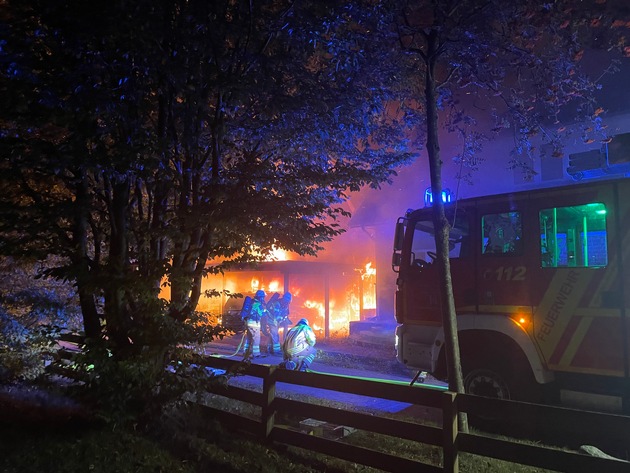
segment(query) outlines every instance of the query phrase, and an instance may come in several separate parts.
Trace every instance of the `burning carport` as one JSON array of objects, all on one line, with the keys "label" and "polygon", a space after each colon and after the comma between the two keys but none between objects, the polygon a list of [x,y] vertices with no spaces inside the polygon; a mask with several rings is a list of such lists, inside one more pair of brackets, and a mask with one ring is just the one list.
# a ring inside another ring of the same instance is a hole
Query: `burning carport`
[{"label": "burning carport", "polygon": [[[373,316],[376,304],[375,295],[375,273],[369,264],[361,269],[353,265],[323,262],[285,260],[264,262],[253,265],[244,265],[233,268],[221,275],[210,275],[204,281],[202,289],[214,289],[249,295],[262,288],[268,294],[290,292],[293,297],[290,317],[293,323],[302,318],[306,318],[319,336],[327,338],[349,336],[349,322],[362,320]],[[225,315],[226,307],[236,304],[224,295],[219,298],[205,299],[200,305],[200,309]]]}]

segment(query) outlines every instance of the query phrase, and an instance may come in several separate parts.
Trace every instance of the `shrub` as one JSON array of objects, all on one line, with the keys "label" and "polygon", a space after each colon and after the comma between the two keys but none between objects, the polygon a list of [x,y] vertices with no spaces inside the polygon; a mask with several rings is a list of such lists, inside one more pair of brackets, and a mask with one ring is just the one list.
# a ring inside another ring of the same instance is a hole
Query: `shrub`
[{"label": "shrub", "polygon": [[46,326],[37,326],[33,328],[27,328],[21,322],[10,315],[0,307],[0,382],[5,383],[20,381],[33,381],[44,374],[46,364],[51,358],[51,346],[57,329]]}]

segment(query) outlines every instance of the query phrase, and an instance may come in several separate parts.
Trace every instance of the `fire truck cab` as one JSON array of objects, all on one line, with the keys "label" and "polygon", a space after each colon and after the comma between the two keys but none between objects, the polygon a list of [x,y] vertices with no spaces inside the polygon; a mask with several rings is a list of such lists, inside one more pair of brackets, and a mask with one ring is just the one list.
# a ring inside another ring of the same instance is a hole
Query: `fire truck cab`
[{"label": "fire truck cab", "polygon": [[[551,394],[564,403],[614,412],[630,412],[628,299],[630,295],[630,180],[620,179],[461,200],[444,204],[450,224],[450,262],[465,390],[469,393],[511,399],[537,401]],[[395,309],[397,359],[408,367],[427,372],[439,379],[447,379],[438,270],[435,264],[435,247],[431,207],[409,211],[397,221],[392,268],[398,273]]]}]

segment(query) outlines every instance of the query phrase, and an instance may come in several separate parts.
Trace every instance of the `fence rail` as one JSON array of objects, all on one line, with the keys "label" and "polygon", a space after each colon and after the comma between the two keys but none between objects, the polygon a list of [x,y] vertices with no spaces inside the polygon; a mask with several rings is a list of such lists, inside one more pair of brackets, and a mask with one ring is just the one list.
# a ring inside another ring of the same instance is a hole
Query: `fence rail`
[{"label": "fence rail", "polygon": [[[630,463],[620,460],[597,457],[535,443],[525,443],[492,437],[481,433],[458,432],[457,417],[460,411],[475,415],[509,420],[509,424],[501,425],[499,434],[509,437],[518,437],[526,433],[536,439],[543,436],[548,445],[566,446],[573,441],[596,444],[602,441],[627,446],[630,429],[630,417],[533,404],[485,398],[415,386],[316,373],[304,373],[278,369],[274,366],[256,365],[243,366],[237,361],[214,357],[205,357],[202,362],[205,366],[232,371],[238,366],[242,374],[262,379],[262,392],[233,386],[210,388],[211,393],[249,403],[261,408],[260,418],[255,420],[207,406],[200,406],[201,409],[227,426],[254,435],[259,439],[300,447],[323,454],[392,472],[421,471],[450,473],[459,471],[459,454],[463,452],[535,467],[561,471],[604,471],[611,473],[630,471]],[[443,453],[443,465],[439,466],[352,445],[332,439],[306,434],[276,423],[278,414],[303,416],[306,411],[309,418],[440,447]],[[442,414],[442,426],[438,427],[375,415],[338,409],[277,396],[277,383],[284,383],[390,400],[439,409]]]}]

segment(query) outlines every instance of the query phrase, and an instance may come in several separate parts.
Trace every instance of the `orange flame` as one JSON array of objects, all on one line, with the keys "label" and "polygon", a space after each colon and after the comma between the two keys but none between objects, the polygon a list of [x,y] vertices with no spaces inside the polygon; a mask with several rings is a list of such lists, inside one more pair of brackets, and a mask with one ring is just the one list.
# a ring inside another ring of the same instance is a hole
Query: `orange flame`
[{"label": "orange flame", "polygon": [[372,268],[372,264],[373,263],[369,262],[365,265],[365,269],[361,272],[361,278],[365,280],[366,279],[371,278],[376,276],[376,268]]},{"label": "orange flame", "polygon": [[[370,262],[359,268],[355,268],[355,276],[345,274],[337,280],[334,275],[327,293],[324,289],[322,278],[316,274],[298,274],[288,277],[279,271],[264,271],[228,272],[224,275],[209,276],[204,287],[227,291],[231,293],[253,294],[258,290],[265,290],[269,297],[274,293],[281,293],[287,288],[293,296],[290,312],[293,323],[302,318],[306,318],[320,337],[325,330],[331,337],[344,337],[349,335],[350,322],[357,321],[372,315],[376,306],[376,270],[374,263]],[[228,303],[230,299],[226,296],[211,298],[202,298],[199,309],[222,315],[226,307],[238,305],[240,301]],[[276,254],[282,258],[282,251]]]},{"label": "orange flame", "polygon": [[314,301],[310,300],[306,300],[303,306],[309,309],[316,309],[318,312],[319,317],[323,317],[325,313],[324,304],[321,302]]},{"label": "orange flame", "polygon": [[266,260],[271,261],[285,261],[289,259],[287,251],[283,250],[284,249],[276,248],[274,247],[268,259]]},{"label": "orange flame", "polygon": [[369,262],[365,265],[365,269],[361,271],[361,278],[364,283],[363,290],[363,309],[376,309],[376,283],[375,279],[376,275],[376,268],[372,267],[372,263]]},{"label": "orange flame", "polygon": [[[332,336],[347,336],[349,329],[349,321],[353,319],[353,314],[359,312],[354,307],[342,305],[338,308],[335,299],[329,300],[329,331]],[[314,300],[307,300],[302,306],[308,309],[313,309],[317,311],[316,320],[312,321],[311,325],[316,332],[323,332],[326,326],[325,315],[325,303]]]}]

